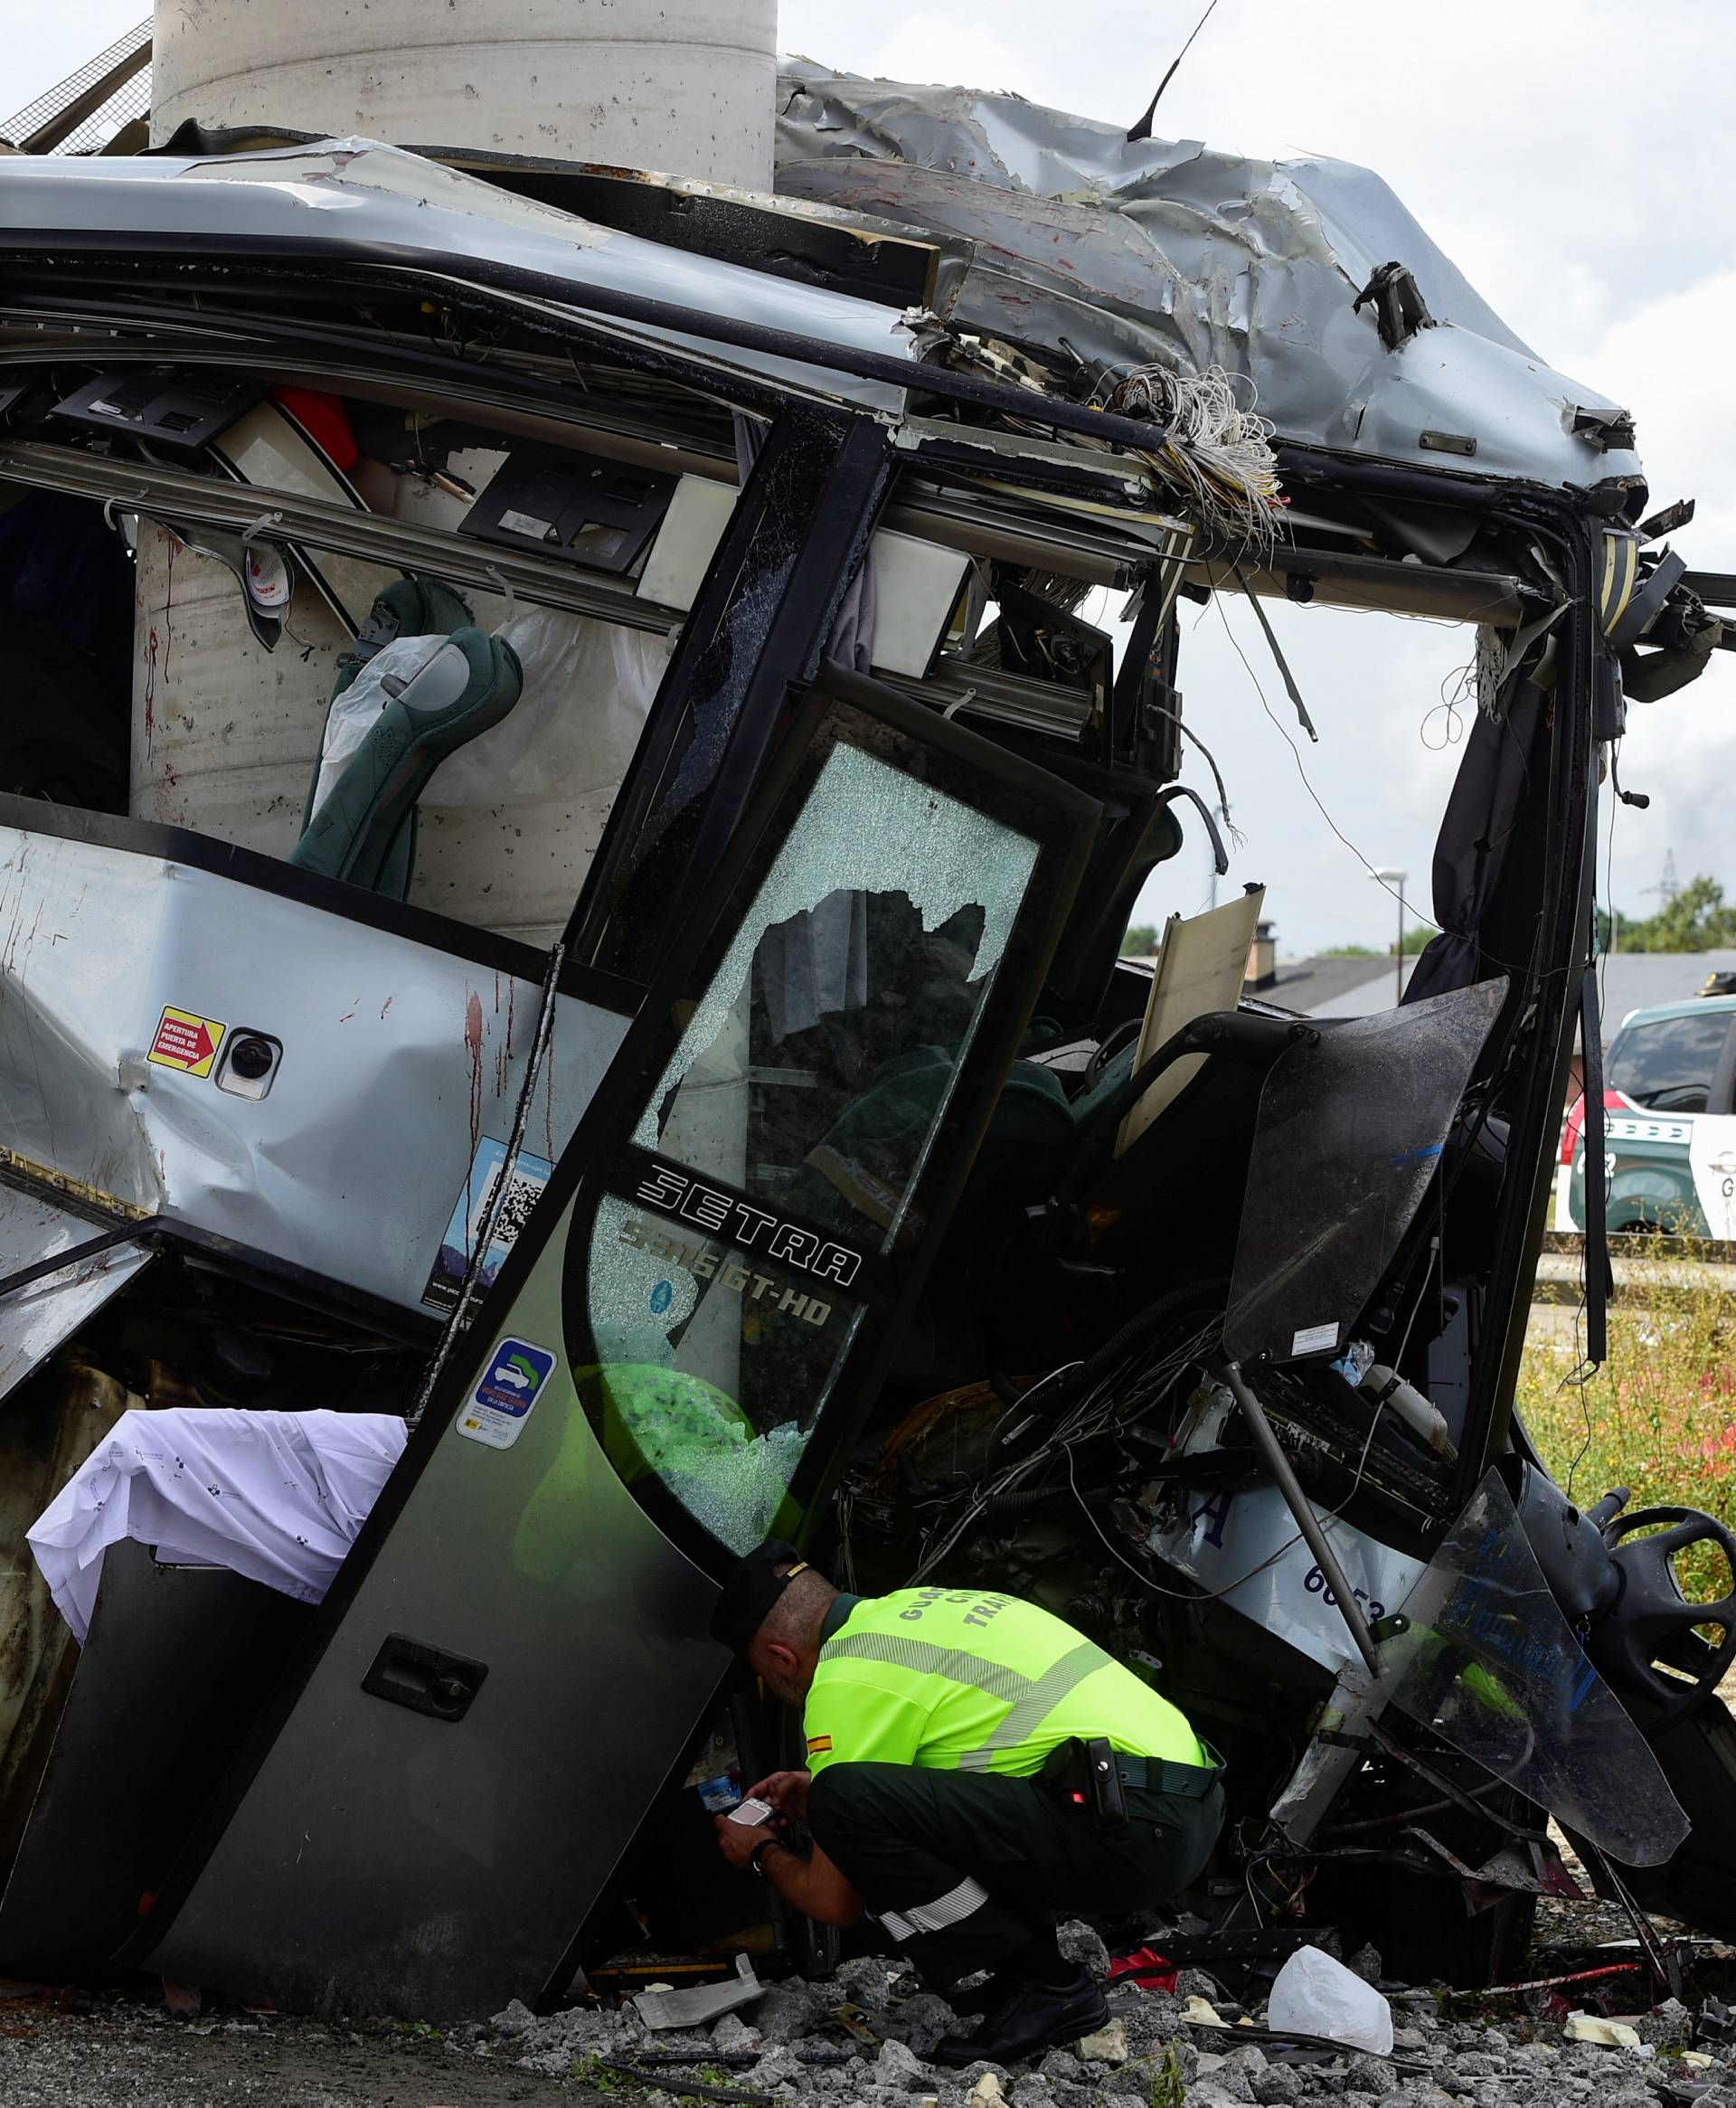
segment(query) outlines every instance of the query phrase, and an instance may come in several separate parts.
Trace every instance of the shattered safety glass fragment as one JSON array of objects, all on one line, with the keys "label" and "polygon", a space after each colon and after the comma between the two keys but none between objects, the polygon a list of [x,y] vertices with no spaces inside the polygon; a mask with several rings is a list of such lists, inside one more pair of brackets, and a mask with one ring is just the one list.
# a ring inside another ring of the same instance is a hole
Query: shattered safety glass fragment
[{"label": "shattered safety glass fragment", "polygon": [[859,1303],[757,1256],[610,1197],[601,1201],[592,1238],[589,1281],[590,1319],[601,1366],[575,1376],[610,1462],[627,1485],[654,1475],[711,1534],[735,1553],[744,1553],[769,1535],[861,1317]]},{"label": "shattered safety glass fragment", "polygon": [[857,748],[834,745],[750,911],[690,1021],[632,1139],[797,1214],[887,1248],[900,1230],[1035,865],[1038,845],[1014,829]]},{"label": "shattered safety glass fragment", "polygon": [[1279,1361],[1344,1347],[1348,1328],[1367,1302],[1428,1190],[1476,1061],[1506,994],[1506,978],[1497,978],[1325,1030],[1316,1044],[1295,1043],[1274,1063],[1262,1090],[1225,1324],[1225,1350],[1242,1364],[1262,1355]]},{"label": "shattered safety glass fragment", "polygon": [[1543,1578],[1502,1479],[1492,1471],[1482,1483],[1404,1602],[1405,1631],[1382,1644],[1381,1697],[1547,1810],[1561,1823],[1630,1867],[1666,1861],[1691,1828],[1650,1747],[1614,1693],[1586,1658]]}]

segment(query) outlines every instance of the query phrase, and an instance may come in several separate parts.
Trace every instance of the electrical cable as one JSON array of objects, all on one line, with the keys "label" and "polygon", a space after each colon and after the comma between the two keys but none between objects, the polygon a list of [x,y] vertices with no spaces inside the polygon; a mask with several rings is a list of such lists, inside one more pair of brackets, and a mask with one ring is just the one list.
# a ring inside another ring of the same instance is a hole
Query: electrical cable
[{"label": "electrical cable", "polygon": [[[1230,626],[1221,593],[1212,594],[1228,639],[1248,675],[1267,716],[1288,744],[1307,793],[1335,837],[1349,850],[1364,870],[1396,903],[1401,898],[1336,823],[1311,783],[1297,743],[1271,707],[1255,671]],[[1505,972],[1524,975],[1533,994],[1541,978],[1534,964],[1541,932],[1533,932],[1532,958],[1524,964],[1503,959],[1489,950],[1480,930],[1477,937],[1482,955]],[[1530,757],[1521,757],[1529,787]],[[1439,926],[1424,917],[1429,928],[1439,931]],[[1523,1013],[1523,1004],[1515,1011],[1515,1016]]]},{"label": "electrical cable", "polygon": [[[1092,1409],[1121,1374],[1122,1363],[1074,1404],[1068,1419],[1035,1451],[1013,1464],[978,1490],[976,1498],[939,1543],[929,1547],[910,1579],[920,1581],[954,1548],[972,1524],[984,1513],[988,1500],[1013,1489],[1035,1467],[1049,1460],[1060,1450],[1100,1432],[1120,1405],[1139,1404],[1139,1391],[1128,1401],[1111,1394],[1092,1417]],[[1213,1338],[1215,1327],[1203,1328],[1146,1374],[1146,1388],[1155,1378],[1160,1390]]]},{"label": "electrical cable", "polygon": [[1227,638],[1248,675],[1265,713],[1289,749],[1307,793],[1333,834],[1363,866],[1368,876],[1381,885],[1396,903],[1401,899],[1377,869],[1336,823],[1311,783],[1297,746],[1286,727],[1270,706],[1259,678],[1229,623],[1221,593],[1212,594]]},{"label": "electrical cable", "polygon": [[[1215,1342],[1216,1324],[1203,1327],[1135,1380],[1132,1399],[1120,1395],[1126,1363],[1110,1371],[1074,1408],[1070,1419],[1041,1447],[986,1486],[943,1538],[928,1548],[910,1578],[910,1586],[922,1580],[956,1547],[971,1526],[1035,1467],[1060,1452],[1065,1463],[1070,1489],[1105,1549],[1150,1592],[1181,1602],[1212,1602],[1236,1590],[1289,1552],[1303,1536],[1299,1529],[1239,1578],[1214,1591],[1171,1589],[1139,1570],[1109,1540],[1077,1485],[1073,1461],[1074,1448],[1103,1432],[1111,1418],[1127,1418],[1126,1406],[1139,1404],[1141,1394],[1165,1388],[1190,1361],[1197,1361]],[[1383,1400],[1376,1404],[1348,1491],[1322,1521],[1335,1521],[1360,1492],[1366,1475],[1368,1458],[1386,1407]],[[1100,1394],[1111,1394],[1095,1414],[1090,1411]]]},{"label": "electrical cable", "polygon": [[[1105,1548],[1150,1592],[1186,1602],[1215,1602],[1236,1591],[1287,1555],[1304,1536],[1299,1529],[1235,1581],[1212,1591],[1170,1589],[1145,1575],[1109,1542],[1079,1491],[1071,1470],[1071,1448],[1067,1449],[1069,1482],[1081,1508]],[[1338,1505],[1322,1518],[1323,1526],[1339,1518],[1361,1489],[1372,1442],[1386,1405],[1382,1400],[1376,1406],[1351,1488]]]},{"label": "electrical cable", "polygon": [[1211,750],[1192,728],[1185,723],[1179,714],[1160,704],[1152,704],[1154,714],[1170,719],[1184,738],[1190,742],[1203,756],[1211,770],[1217,793],[1220,814],[1231,844],[1238,849],[1245,846],[1245,837],[1232,821],[1224,778],[1219,764]]},{"label": "electrical cable", "polygon": [[[1476,687],[1478,664],[1475,658],[1443,676],[1438,691],[1439,700],[1426,712],[1419,726],[1419,738],[1426,752],[1442,752],[1462,742],[1465,733],[1461,717],[1467,698]],[[1431,720],[1439,714],[1445,719],[1442,735],[1439,741],[1430,738],[1427,729]]]}]

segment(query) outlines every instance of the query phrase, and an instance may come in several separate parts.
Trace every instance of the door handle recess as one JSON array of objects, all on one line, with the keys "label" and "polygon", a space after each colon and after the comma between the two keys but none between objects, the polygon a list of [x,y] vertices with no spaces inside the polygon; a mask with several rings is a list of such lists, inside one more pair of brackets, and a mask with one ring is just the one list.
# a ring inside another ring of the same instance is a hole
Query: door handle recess
[{"label": "door handle recess", "polygon": [[387,1636],[363,1681],[362,1688],[372,1695],[451,1725],[463,1719],[489,1671],[486,1665],[396,1633]]}]

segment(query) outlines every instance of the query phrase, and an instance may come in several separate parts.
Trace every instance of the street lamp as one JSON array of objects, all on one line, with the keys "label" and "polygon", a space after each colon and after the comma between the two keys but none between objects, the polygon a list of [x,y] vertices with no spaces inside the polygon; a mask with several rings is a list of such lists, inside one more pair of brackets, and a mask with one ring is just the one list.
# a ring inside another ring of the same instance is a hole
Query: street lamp
[{"label": "street lamp", "polygon": [[1390,887],[1396,885],[1398,903],[1398,941],[1395,950],[1395,1004],[1401,999],[1403,991],[1403,946],[1405,929],[1404,885],[1408,874],[1402,869],[1384,867],[1372,871],[1371,875],[1373,880]]}]

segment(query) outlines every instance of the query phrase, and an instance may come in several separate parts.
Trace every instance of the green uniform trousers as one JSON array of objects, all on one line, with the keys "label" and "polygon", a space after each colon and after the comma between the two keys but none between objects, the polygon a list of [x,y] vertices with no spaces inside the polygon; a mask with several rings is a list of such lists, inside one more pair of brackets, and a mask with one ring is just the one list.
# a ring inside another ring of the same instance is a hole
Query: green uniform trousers
[{"label": "green uniform trousers", "polygon": [[1199,1876],[1222,1829],[1222,1788],[1214,1777],[1203,1792],[1177,1793],[1127,1788],[1127,1823],[1100,1829],[1092,1812],[1033,1779],[883,1763],[842,1762],[824,1768],[810,1787],[807,1820],[814,1839],[863,1895],[866,1908],[932,1985],[943,1989],[980,1970],[991,1969],[1033,1941],[1052,1934],[1058,1914],[1135,1912],[1160,1905]]}]

